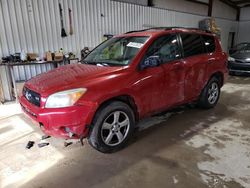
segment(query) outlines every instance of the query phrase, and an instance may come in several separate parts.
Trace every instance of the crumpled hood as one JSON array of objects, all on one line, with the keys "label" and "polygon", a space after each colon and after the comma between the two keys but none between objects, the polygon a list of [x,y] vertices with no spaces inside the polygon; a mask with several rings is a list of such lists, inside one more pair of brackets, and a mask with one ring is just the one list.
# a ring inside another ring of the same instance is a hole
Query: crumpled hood
[{"label": "crumpled hood", "polygon": [[123,69],[123,67],[104,67],[92,65],[78,64],[74,64],[72,65],[68,65],[60,67],[56,69],[54,69],[46,73],[43,73],[27,81],[25,85],[26,86],[30,89],[35,91],[43,95],[48,95],[52,93],[64,90],[69,89],[84,87],[88,84],[89,81],[107,75],[112,74]]}]

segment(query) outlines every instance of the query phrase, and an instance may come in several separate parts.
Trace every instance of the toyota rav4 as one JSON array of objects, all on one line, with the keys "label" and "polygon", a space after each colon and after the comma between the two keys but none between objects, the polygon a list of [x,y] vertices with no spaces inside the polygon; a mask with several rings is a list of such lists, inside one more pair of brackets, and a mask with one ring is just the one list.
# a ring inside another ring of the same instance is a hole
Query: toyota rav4
[{"label": "toyota rav4", "polygon": [[80,139],[87,138],[91,146],[104,153],[117,151],[126,145],[134,130],[137,122],[143,118],[180,105],[194,102],[201,108],[212,108],[217,104],[220,94],[220,89],[223,85],[227,77],[227,56],[222,50],[220,42],[216,36],[208,32],[197,29],[179,28],[154,28],[130,32],[116,36],[104,42],[91,51],[83,61],[79,64],[66,65],[37,76],[26,82],[22,94],[19,99],[24,112],[39,124],[42,130],[48,135],[59,137]]}]

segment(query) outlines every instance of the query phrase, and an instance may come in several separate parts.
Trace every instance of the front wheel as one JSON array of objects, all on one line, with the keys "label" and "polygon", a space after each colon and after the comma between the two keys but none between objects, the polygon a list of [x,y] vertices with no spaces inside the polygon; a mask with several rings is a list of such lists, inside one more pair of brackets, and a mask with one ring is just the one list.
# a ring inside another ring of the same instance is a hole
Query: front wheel
[{"label": "front wheel", "polygon": [[208,84],[206,86],[203,90],[200,96],[198,103],[199,106],[203,108],[210,109],[208,108],[213,108],[217,103],[219,99],[220,95],[220,84],[218,79],[214,77],[208,82]]},{"label": "front wheel", "polygon": [[95,116],[88,140],[91,146],[101,152],[105,153],[109,153],[117,151],[121,149],[126,145],[134,130],[135,125],[135,121],[134,114],[131,108],[126,104],[122,102],[118,101],[114,101],[98,110]]}]

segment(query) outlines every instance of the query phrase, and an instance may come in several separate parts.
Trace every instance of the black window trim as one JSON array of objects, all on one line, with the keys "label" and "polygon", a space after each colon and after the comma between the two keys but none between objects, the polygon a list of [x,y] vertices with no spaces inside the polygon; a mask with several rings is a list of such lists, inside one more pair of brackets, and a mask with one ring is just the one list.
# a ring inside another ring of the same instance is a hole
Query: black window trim
[{"label": "black window trim", "polygon": [[162,37],[170,36],[174,36],[175,34],[177,41],[177,42],[179,49],[180,53],[180,57],[173,60],[168,61],[160,63],[163,64],[165,64],[173,62],[178,60],[183,59],[183,52],[181,42],[180,37],[177,32],[173,33],[169,33],[158,36],[156,39],[154,39],[145,52],[145,53],[142,59],[139,64],[140,64],[144,61],[147,56],[148,55],[146,55],[149,48],[153,45],[155,41]]}]

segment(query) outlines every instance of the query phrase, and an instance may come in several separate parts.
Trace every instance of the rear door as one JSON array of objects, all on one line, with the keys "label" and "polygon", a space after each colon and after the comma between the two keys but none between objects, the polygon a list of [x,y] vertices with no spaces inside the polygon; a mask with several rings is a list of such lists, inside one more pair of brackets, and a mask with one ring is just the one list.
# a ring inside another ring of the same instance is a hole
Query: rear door
[{"label": "rear door", "polygon": [[208,58],[203,40],[203,39],[200,34],[186,33],[181,33],[180,36],[182,44],[185,68],[185,88],[184,86],[185,100],[188,101],[194,99],[198,97],[206,82]]},{"label": "rear door", "polygon": [[215,72],[221,69],[221,67],[226,66],[225,62],[225,58],[222,53],[220,46],[217,47],[217,51],[216,48],[216,44],[215,37],[213,36],[206,35],[202,35],[202,36],[205,46],[207,53],[208,62],[207,73],[207,79]]}]

